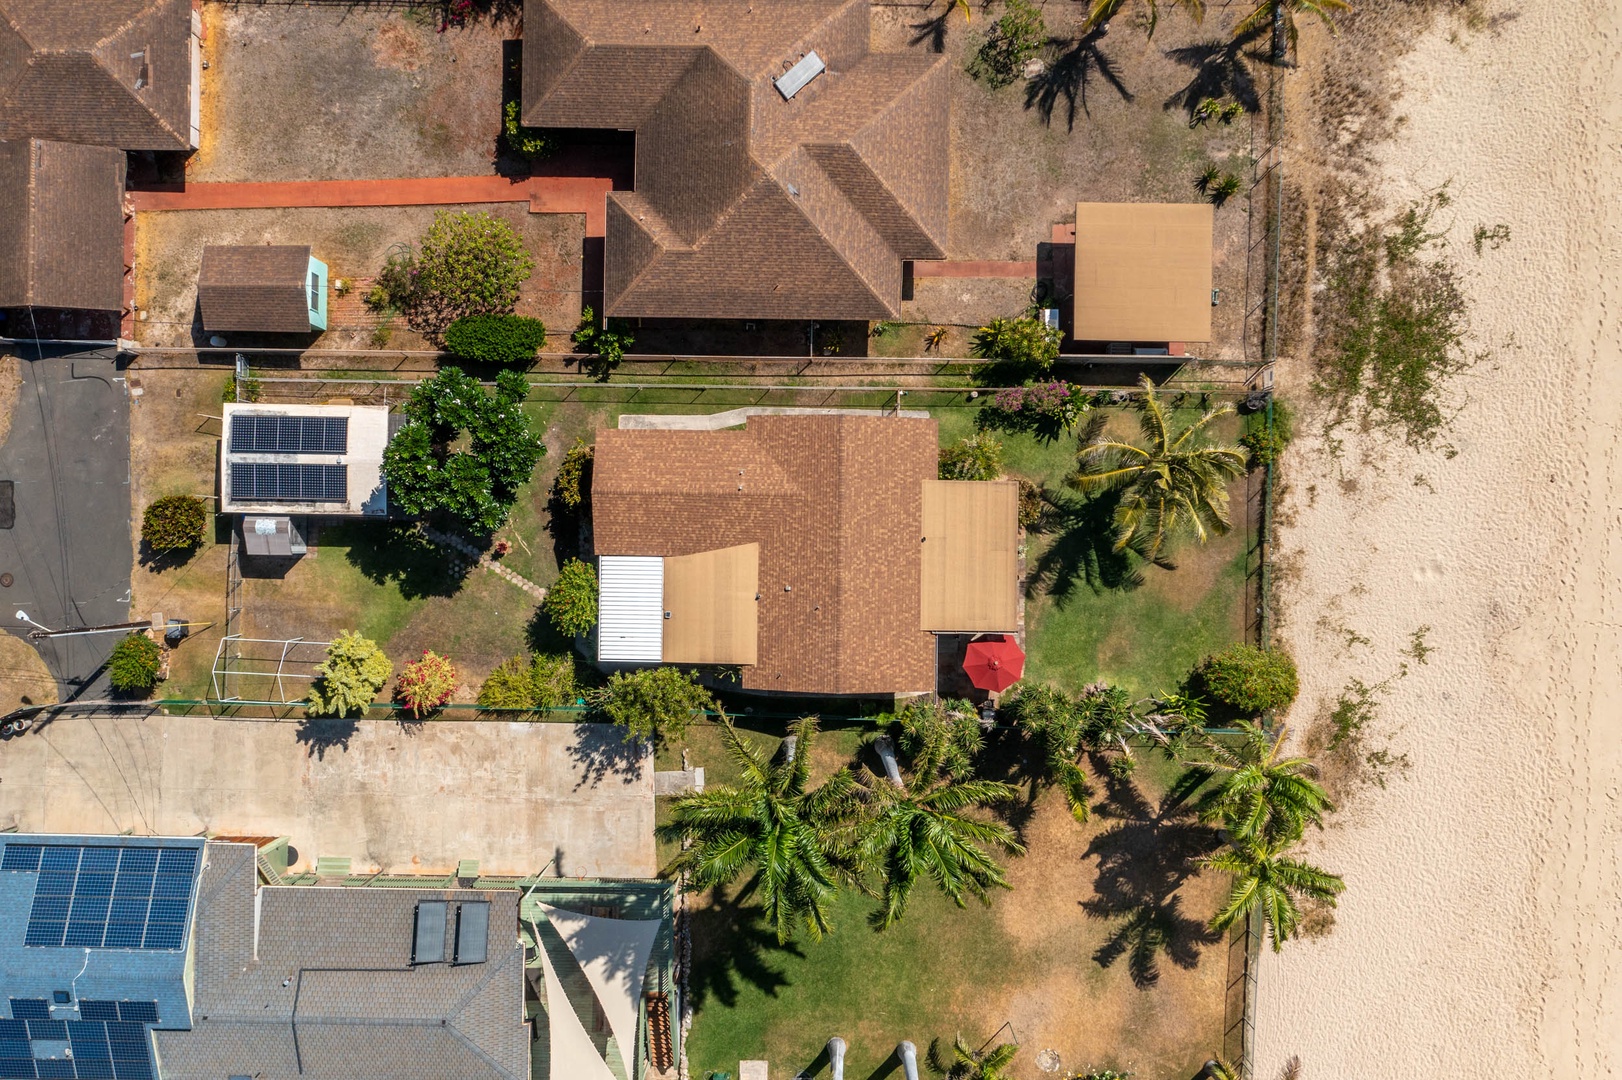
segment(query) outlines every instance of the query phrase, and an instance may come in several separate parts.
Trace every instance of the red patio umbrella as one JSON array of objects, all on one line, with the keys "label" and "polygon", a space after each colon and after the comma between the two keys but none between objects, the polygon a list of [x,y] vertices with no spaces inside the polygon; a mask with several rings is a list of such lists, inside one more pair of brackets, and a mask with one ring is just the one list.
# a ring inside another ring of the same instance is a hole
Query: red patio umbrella
[{"label": "red patio umbrella", "polygon": [[974,686],[989,692],[1001,692],[1022,678],[1025,655],[1011,634],[994,637],[969,643],[966,651],[964,669]]}]

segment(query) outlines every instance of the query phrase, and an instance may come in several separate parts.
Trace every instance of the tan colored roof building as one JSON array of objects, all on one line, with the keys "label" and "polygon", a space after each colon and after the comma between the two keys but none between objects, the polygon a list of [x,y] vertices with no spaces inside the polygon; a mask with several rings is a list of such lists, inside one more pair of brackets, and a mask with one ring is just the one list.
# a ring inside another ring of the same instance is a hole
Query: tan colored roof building
[{"label": "tan colored roof building", "polygon": [[1082,203],[1077,206],[1076,228],[1073,338],[1078,341],[1169,342],[1210,340],[1213,245],[1213,209],[1210,204]]},{"label": "tan colored roof building", "polygon": [[199,61],[191,4],[186,0],[0,0],[0,138],[36,137],[134,150],[185,150],[197,145]]},{"label": "tan colored roof building", "polygon": [[634,129],[637,133],[634,190],[609,195],[605,267],[605,310],[615,316],[883,319],[899,313],[903,260],[944,258],[947,223],[948,111],[945,56],[870,53],[868,0],[526,0],[522,122],[530,126]]},{"label": "tan colored roof building", "polygon": [[[935,689],[935,632],[1017,629],[1017,490],[1011,482],[938,484],[938,425],[931,419],[829,415],[751,416],[743,431],[610,430],[598,432],[592,487],[593,536],[603,578],[604,604],[625,603],[627,631],[616,643],[632,652],[614,656],[608,607],[598,633],[605,660],[739,664],[747,690],[873,696]],[[637,638],[652,620],[651,638]],[[623,571],[624,589],[610,582]]]},{"label": "tan colored roof building", "polygon": [[199,276],[198,299],[204,331],[252,331],[278,333],[305,333],[326,327],[326,266],[312,257],[310,246],[276,245],[205,246]]},{"label": "tan colored roof building", "polygon": [[0,140],[0,307],[34,307],[118,311],[122,306],[123,195],[126,160],[122,150],[33,139]]}]

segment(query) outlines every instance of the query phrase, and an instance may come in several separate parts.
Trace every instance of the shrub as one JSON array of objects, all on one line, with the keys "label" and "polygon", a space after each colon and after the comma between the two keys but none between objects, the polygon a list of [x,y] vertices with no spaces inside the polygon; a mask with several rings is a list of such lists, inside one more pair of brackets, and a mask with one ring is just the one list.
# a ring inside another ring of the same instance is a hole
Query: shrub
[{"label": "shrub", "polygon": [[976,332],[971,343],[971,351],[975,356],[994,361],[1013,364],[1037,372],[1047,372],[1058,355],[1063,332],[1033,317],[996,318]]},{"label": "shrub", "polygon": [[188,495],[172,495],[159,498],[146,507],[142,520],[142,539],[152,550],[160,552],[192,549],[202,543],[208,516],[206,505],[202,499]]},{"label": "shrub", "polygon": [[598,582],[594,566],[572,557],[560,567],[558,578],[549,588],[542,606],[557,631],[568,638],[588,633],[597,623]]},{"label": "shrub", "polygon": [[1293,436],[1293,426],[1289,410],[1283,401],[1275,398],[1272,403],[1272,428],[1268,428],[1268,415],[1265,409],[1249,414],[1245,419],[1245,431],[1238,441],[1250,451],[1251,466],[1269,466],[1275,463]]},{"label": "shrub", "polygon": [[457,688],[459,679],[457,669],[447,657],[425,650],[420,659],[404,666],[397,683],[397,696],[414,718],[420,719],[447,703]]},{"label": "shrub", "polygon": [[324,662],[318,667],[307,701],[306,713],[310,716],[345,716],[368,709],[393,672],[393,666],[375,642],[351,631],[343,631],[329,644]]},{"label": "shrub", "polygon": [[234,373],[227,377],[222,387],[221,399],[222,403],[249,402],[259,402],[262,391],[262,383],[256,378],[250,376],[240,381],[241,395],[239,400],[238,394],[239,382]]},{"label": "shrub", "polygon": [[1080,387],[1062,380],[1000,390],[975,418],[980,429],[993,428],[1012,433],[1029,432],[1049,441],[1071,431],[1091,407],[1090,395]]},{"label": "shrub", "polygon": [[1008,0],[1006,13],[996,22],[967,65],[967,70],[971,77],[984,82],[993,90],[1012,84],[1021,74],[1026,62],[1038,52],[1046,38],[1046,28],[1040,10],[1025,0]]},{"label": "shrub", "polygon": [[522,126],[520,120],[520,102],[515,99],[507,101],[503,110],[503,143],[511,153],[530,161],[548,156],[556,151],[557,143],[553,138],[542,130]]},{"label": "shrub", "polygon": [[1298,691],[1298,679],[1295,664],[1288,653],[1278,650],[1264,650],[1242,643],[1205,659],[1197,673],[1205,688],[1215,699],[1247,713],[1283,708],[1293,701]]},{"label": "shrub", "polygon": [[588,306],[583,308],[579,326],[571,335],[572,342],[581,350],[592,355],[583,364],[584,368],[599,381],[607,381],[611,372],[619,366],[623,359],[625,349],[635,343],[627,324],[620,320],[605,319],[599,327],[594,309]]},{"label": "shrub", "polygon": [[415,271],[415,283],[405,310],[412,327],[428,333],[437,333],[454,320],[468,314],[509,314],[519,298],[519,287],[530,276],[535,264],[510,225],[483,212],[451,212],[441,210],[420,242]]},{"label": "shrub", "polygon": [[365,304],[375,311],[387,315],[397,314],[409,309],[416,294],[418,278],[418,268],[415,254],[408,246],[402,245],[403,250],[392,250],[386,257],[384,265],[374,279],[374,284],[365,297]]},{"label": "shrub", "polygon": [[594,447],[581,439],[565,454],[553,486],[553,494],[558,503],[568,509],[576,509],[589,499],[589,471],[594,455]]},{"label": "shrub", "polygon": [[471,315],[457,319],[445,330],[444,341],[447,350],[459,357],[473,362],[499,364],[527,364],[533,361],[537,353],[546,343],[546,328],[541,320],[524,316],[508,315]]},{"label": "shrub", "polygon": [[492,709],[533,709],[533,689],[530,659],[524,656],[516,656],[504,662],[493,670],[480,687],[476,700],[480,707]]},{"label": "shrub", "polygon": [[113,649],[108,662],[108,672],[110,684],[118,693],[146,695],[156,685],[161,667],[161,651],[157,642],[145,632],[136,632],[127,636]]},{"label": "shrub", "polygon": [[984,481],[996,479],[1002,472],[1002,444],[986,431],[973,436],[960,439],[957,443],[942,449],[939,454],[939,479],[946,480]]},{"label": "shrub", "polygon": [[1018,505],[1018,522],[1021,527],[1031,531],[1042,531],[1048,522],[1050,514],[1050,504],[1043,488],[1030,480],[1019,478],[1018,483],[1019,488]]},{"label": "shrub", "polygon": [[[385,449],[382,463],[392,501],[410,515],[445,513],[473,531],[488,533],[500,527],[506,520],[519,488],[528,480],[545,449],[521,408],[529,389],[522,375],[511,370],[499,373],[493,395],[456,367],[447,367],[415,387],[404,410],[408,418]],[[467,449],[451,450],[464,433],[469,436]]]},{"label": "shrub", "polygon": [[506,661],[495,669],[480,688],[477,702],[481,707],[538,710],[547,710],[574,703],[577,693],[573,658],[565,654],[538,654],[532,657],[516,656]]},{"label": "shrub", "polygon": [[673,666],[614,673],[603,688],[588,692],[588,703],[610,721],[620,726],[627,741],[638,739],[681,739],[695,718],[715,702],[709,691],[697,683],[697,672],[685,673]]}]

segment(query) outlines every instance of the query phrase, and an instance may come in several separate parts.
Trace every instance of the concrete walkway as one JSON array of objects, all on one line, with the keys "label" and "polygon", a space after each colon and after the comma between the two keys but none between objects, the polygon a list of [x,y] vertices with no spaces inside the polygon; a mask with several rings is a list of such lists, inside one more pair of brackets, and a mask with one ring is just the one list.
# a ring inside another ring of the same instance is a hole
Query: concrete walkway
[{"label": "concrete walkway", "polygon": [[913,264],[913,278],[1036,278],[1038,274],[1038,264],[1036,260],[1026,261],[918,261]]},{"label": "concrete walkway", "polygon": [[655,874],[653,754],[625,742],[615,726],[438,720],[411,726],[388,721],[285,722],[157,715],[146,718],[57,719],[4,743],[0,825],[26,831],[187,836],[205,832],[289,836],[305,869],[320,855],[350,856],[357,871],[444,873],[465,858],[479,859],[486,873],[534,873],[556,860],[550,872],[563,876],[648,877]]},{"label": "concrete walkway", "polygon": [[[894,416],[895,410],[864,409],[766,407],[744,407],[710,414],[621,414],[618,424],[619,429],[638,430],[684,430],[707,431],[721,430],[743,424],[750,415],[831,415]],[[925,410],[901,409],[900,416],[908,418],[928,418],[930,414]]]},{"label": "concrete walkway", "polygon": [[604,237],[606,229],[606,195],[615,185],[608,177],[544,176],[514,180],[496,176],[368,180],[188,183],[174,190],[136,190],[128,195],[134,212],[215,209],[442,205],[502,202],[527,202],[531,213],[584,214],[587,237]]}]

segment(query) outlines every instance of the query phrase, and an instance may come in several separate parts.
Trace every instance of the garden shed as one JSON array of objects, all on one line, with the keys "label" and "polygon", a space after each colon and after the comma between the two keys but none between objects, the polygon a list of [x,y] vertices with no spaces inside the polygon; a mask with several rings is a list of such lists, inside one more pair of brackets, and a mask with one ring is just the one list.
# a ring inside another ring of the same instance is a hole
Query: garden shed
[{"label": "garden shed", "polygon": [[1072,338],[1080,342],[1163,344],[1173,342],[1205,342],[1211,339],[1211,303],[1213,272],[1213,207],[1205,203],[1169,204],[1147,203],[1080,203],[1076,210]]},{"label": "garden shed", "polygon": [[313,256],[309,246],[279,245],[205,246],[199,276],[198,297],[204,332],[237,331],[276,333],[309,333],[327,328],[327,266]]}]

